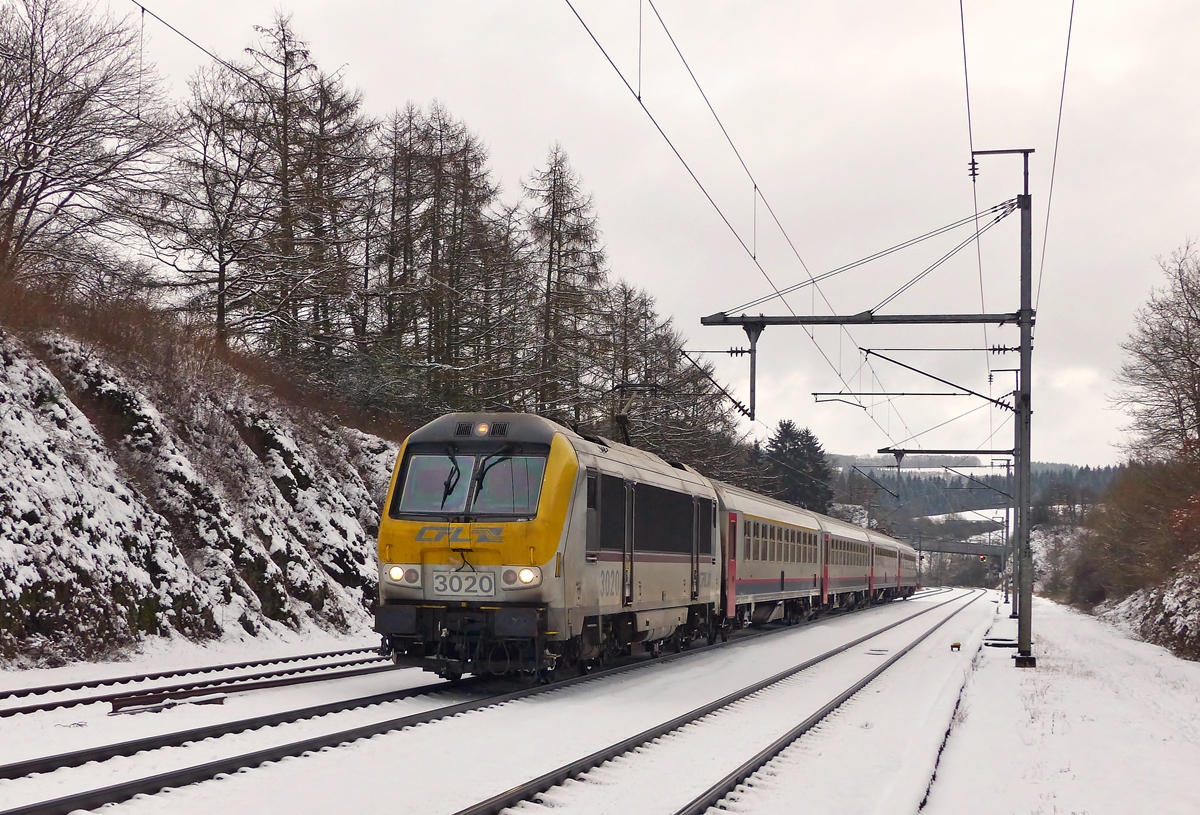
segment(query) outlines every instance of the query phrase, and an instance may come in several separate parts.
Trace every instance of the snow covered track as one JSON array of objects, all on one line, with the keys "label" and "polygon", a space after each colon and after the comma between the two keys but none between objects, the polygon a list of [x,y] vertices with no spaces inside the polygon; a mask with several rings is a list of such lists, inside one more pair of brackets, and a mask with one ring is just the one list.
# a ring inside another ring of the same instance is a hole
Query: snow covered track
[{"label": "snow covered track", "polygon": [[377,649],[368,647],[362,648],[341,650],[215,665],[142,674],[136,674],[50,685],[0,690],[0,700],[65,691],[104,687],[114,685],[186,676],[270,665],[293,663],[316,659],[344,657],[372,653]]},{"label": "snow covered track", "polygon": [[811,730],[924,641],[961,611],[987,594],[981,590],[951,613],[930,627],[861,679],[831,700],[807,718],[751,758],[680,810],[674,815],[701,815],[717,805],[730,793],[736,790],[749,778],[786,750],[803,735]]},{"label": "snow covered track", "polygon": [[[170,699],[181,699],[219,691],[228,692],[262,689],[359,675],[396,669],[389,662],[377,656],[302,666],[293,666],[273,671],[212,678],[170,685],[151,685],[141,688],[88,696],[57,695],[65,690],[82,690],[114,684],[130,684],[174,676],[213,672],[295,660],[273,660],[176,672],[126,677],[89,683],[72,683],[43,690],[39,689],[8,694],[12,697],[46,693],[56,697],[39,703],[0,708],[0,718],[62,708],[101,703],[111,703],[114,711],[137,705],[152,704]],[[302,659],[318,659],[362,652],[358,651],[311,655]],[[373,667],[357,667],[369,664]]]},{"label": "snow covered track", "polygon": [[[76,810],[89,809],[209,779],[375,736],[540,694],[665,664],[697,654],[763,637],[782,629],[769,629],[746,633],[728,642],[640,661],[543,686],[529,687],[497,695],[477,696],[461,703],[436,707],[397,718],[392,718],[295,742],[290,742],[153,775],[4,810],[0,815],[65,815]],[[440,683],[201,728],[8,764],[0,767],[0,779],[12,779],[64,769],[164,748],[191,744],[243,732],[449,690],[451,683]],[[469,692],[486,681],[470,678],[457,685],[457,690]],[[327,678],[342,678],[354,672],[342,672]],[[389,664],[373,670],[396,670]]]},{"label": "snow covered track", "polygon": [[[685,730],[694,742],[695,730],[706,728],[716,735],[698,749],[695,758],[669,762],[678,767],[704,766],[705,757],[722,751],[724,720],[726,712],[749,700],[756,706],[772,706],[755,697],[769,695],[783,683],[864,643],[899,629],[908,630],[917,618],[951,605],[956,606],[897,653],[789,733],[787,742],[777,741],[709,790],[684,811],[690,813],[704,812],[710,804],[699,805],[715,794],[713,802],[814,725],[894,663],[960,611],[984,594],[978,593],[959,595],[882,627],[672,719],[460,811],[455,815],[494,815],[510,807],[521,810],[542,793],[627,754],[654,749],[664,737],[675,738],[676,731]],[[611,783],[626,789],[670,788],[671,774],[651,773],[645,778],[615,780]],[[565,798],[547,795],[538,800],[554,807],[564,806],[573,810],[581,803],[569,794]],[[583,810],[601,810],[613,801],[583,803]],[[623,766],[637,768],[641,758],[624,761]],[[585,797],[597,788],[589,785]],[[735,777],[732,786],[722,787]]]},{"label": "snow covered track", "polygon": [[265,727],[294,722],[338,712],[385,703],[446,690],[451,683],[441,681],[436,683],[340,702],[326,704],[223,723],[119,743],[0,765],[0,779],[13,779],[35,774],[47,773],[122,756],[130,756],[143,751],[160,749]]}]

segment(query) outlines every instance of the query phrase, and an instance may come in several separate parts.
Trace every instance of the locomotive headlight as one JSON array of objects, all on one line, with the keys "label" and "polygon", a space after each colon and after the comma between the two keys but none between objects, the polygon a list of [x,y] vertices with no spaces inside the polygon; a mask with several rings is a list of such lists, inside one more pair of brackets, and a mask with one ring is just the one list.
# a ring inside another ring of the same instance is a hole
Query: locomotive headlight
[{"label": "locomotive headlight", "polygon": [[482,436],[487,436],[489,429],[489,425],[486,423],[481,423],[476,426],[475,431],[477,435]]},{"label": "locomotive headlight", "polygon": [[501,575],[502,588],[506,590],[516,590],[536,587],[542,584],[542,570],[537,567],[509,567],[504,569]]},{"label": "locomotive headlight", "polygon": [[387,568],[386,576],[390,582],[409,588],[415,588],[420,586],[421,582],[421,574],[418,568],[412,566],[398,565],[393,565]]}]

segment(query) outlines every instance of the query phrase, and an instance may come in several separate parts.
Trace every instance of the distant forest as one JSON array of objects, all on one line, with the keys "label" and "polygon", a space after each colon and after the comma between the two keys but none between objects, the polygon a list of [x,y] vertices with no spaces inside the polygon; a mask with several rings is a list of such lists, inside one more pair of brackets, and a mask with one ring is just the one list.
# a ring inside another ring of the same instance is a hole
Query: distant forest
[{"label": "distant forest", "polygon": [[[966,521],[983,519],[973,511],[992,510],[1007,504],[1013,491],[1012,482],[999,475],[973,475],[970,470],[963,470],[971,479],[947,472],[937,475],[930,471],[897,474],[881,469],[864,469],[875,482],[851,468],[842,468],[836,482],[838,501],[873,507],[873,518],[888,518],[893,523],[920,516],[952,514],[961,514]],[[1034,523],[1057,522],[1078,523],[1125,468],[1119,466],[1098,468],[1032,469],[1031,484]]]}]

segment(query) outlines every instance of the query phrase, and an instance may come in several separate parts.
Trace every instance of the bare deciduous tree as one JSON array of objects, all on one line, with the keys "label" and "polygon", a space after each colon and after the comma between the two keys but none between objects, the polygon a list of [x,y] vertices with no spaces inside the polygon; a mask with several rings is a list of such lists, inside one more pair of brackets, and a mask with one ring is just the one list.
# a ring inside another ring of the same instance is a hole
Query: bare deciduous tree
[{"label": "bare deciduous tree", "polygon": [[152,185],[159,168],[154,156],[173,133],[153,68],[142,64],[137,33],[126,23],[67,0],[11,0],[0,5],[0,280],[22,279],[36,274],[34,258],[51,259],[65,244],[90,235],[109,237],[123,228],[129,196]]},{"label": "bare deciduous tree", "polygon": [[1148,303],[1137,312],[1137,326],[1121,346],[1130,356],[1118,373],[1117,380],[1122,388],[1113,400],[1130,414],[1133,436],[1129,450],[1138,457],[1154,459],[1194,458],[1200,455],[1200,259],[1194,246],[1188,244],[1161,265],[1168,278],[1167,285],[1153,292]]}]

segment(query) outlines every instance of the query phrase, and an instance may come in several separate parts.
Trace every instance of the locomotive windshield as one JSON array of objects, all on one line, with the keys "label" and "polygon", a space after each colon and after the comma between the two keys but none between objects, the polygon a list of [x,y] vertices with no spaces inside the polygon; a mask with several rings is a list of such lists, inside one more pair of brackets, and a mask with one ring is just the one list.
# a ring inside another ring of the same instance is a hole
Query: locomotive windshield
[{"label": "locomotive windshield", "polygon": [[391,506],[391,516],[396,517],[403,515],[532,516],[536,514],[546,462],[545,455],[510,454],[513,448],[507,447],[490,454],[456,454],[449,450],[443,454],[414,454],[410,456],[404,469],[403,485],[396,493]]},{"label": "locomotive windshield", "polygon": [[546,461],[544,457],[526,456],[504,456],[482,461],[476,480],[477,485],[471,505],[471,512],[479,514],[501,514],[532,515],[536,512]]},{"label": "locomotive windshield", "polygon": [[401,513],[461,513],[464,509],[475,463],[474,458],[459,459],[451,454],[441,455],[413,455],[408,462],[407,473],[398,508]]}]

